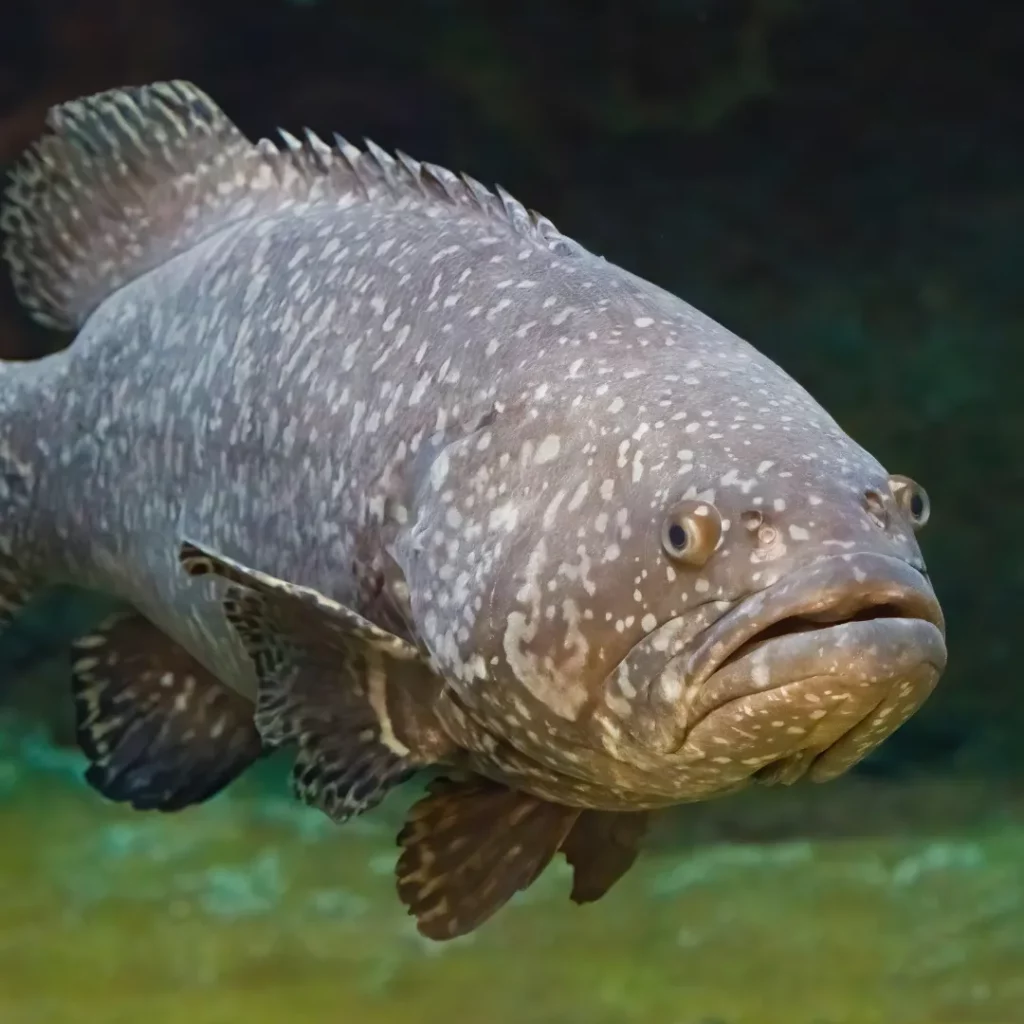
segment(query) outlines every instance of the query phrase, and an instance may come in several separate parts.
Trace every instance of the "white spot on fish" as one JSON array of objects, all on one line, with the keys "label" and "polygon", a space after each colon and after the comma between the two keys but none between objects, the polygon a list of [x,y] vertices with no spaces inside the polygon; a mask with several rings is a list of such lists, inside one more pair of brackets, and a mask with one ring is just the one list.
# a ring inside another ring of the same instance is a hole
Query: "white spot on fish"
[{"label": "white spot on fish", "polygon": [[509,501],[491,511],[488,521],[489,529],[494,530],[502,529],[510,533],[516,526],[518,519],[518,509]]},{"label": "white spot on fish", "polygon": [[544,438],[534,455],[533,461],[537,464],[545,464],[551,462],[558,456],[560,449],[560,438],[556,435],[551,434]]}]

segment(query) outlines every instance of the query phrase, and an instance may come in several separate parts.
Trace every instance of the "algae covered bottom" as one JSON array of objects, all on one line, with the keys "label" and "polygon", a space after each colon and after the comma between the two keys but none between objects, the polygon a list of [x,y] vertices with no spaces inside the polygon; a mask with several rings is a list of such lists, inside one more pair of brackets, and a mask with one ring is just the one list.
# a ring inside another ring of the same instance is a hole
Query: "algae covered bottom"
[{"label": "algae covered bottom", "polygon": [[926,781],[899,787],[858,779],[736,798],[688,809],[669,821],[627,879],[601,903],[566,910],[567,870],[557,863],[499,919],[472,935],[440,947],[423,939],[393,897],[394,819],[401,807],[375,813],[339,831],[322,815],[289,801],[275,765],[205,806],[174,815],[145,815],[108,805],[79,782],[82,762],[12,728],[0,734],[0,1018],[3,1024],[192,1024],[309,1022],[547,1024],[634,1022],[698,1024],[1018,1024],[1024,1016],[1024,798],[986,783]]}]

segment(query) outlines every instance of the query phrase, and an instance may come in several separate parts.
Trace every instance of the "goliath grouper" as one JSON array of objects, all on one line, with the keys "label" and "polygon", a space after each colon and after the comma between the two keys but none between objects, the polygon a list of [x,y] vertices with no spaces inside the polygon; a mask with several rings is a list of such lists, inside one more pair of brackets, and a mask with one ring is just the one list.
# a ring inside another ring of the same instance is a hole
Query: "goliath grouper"
[{"label": "goliath grouper", "polygon": [[685,302],[591,253],[505,193],[436,166],[310,134],[251,144],[201,90],[177,81],[111,91],[52,109],[49,129],[15,171],[3,215],[7,258],[19,298],[40,323],[79,332],[69,349],[32,364],[5,364],[0,379],[0,591],[8,618],[38,589],[63,581],[115,597],[125,609],[78,643],[72,683],[89,782],[108,798],[141,808],[178,809],[210,798],[269,750],[291,749],[296,796],[340,822],[375,806],[398,784],[432,766],[436,777],[399,834],[398,891],[424,935],[442,939],[474,930],[561,852],[573,867],[576,902],[598,899],[633,863],[651,812],[762,782],[824,781],[843,773],[907,719],[931,691],[946,662],[943,619],[913,534],[929,517],[926,494],[907,477],[891,476],[779,367]]}]

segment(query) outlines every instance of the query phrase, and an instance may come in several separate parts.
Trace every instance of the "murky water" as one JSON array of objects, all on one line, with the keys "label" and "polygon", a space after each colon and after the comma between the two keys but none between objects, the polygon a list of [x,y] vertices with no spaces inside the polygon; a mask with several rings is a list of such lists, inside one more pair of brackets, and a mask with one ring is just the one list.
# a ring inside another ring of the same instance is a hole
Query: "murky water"
[{"label": "murky water", "polygon": [[0,742],[0,1016],[1,1024],[281,1024],[285,1022],[556,1024],[631,1022],[678,1024],[1005,1024],[1024,1022],[1024,796],[978,782],[918,783],[897,788],[855,780],[790,792],[767,791],[684,811],[668,820],[636,867],[602,902],[581,909],[567,901],[568,874],[561,862],[475,935],[440,946],[421,939],[395,896],[391,874],[402,801],[341,830],[288,799],[273,766],[206,806],[173,816],[138,814],[108,805],[79,782],[79,759],[11,728]]}]

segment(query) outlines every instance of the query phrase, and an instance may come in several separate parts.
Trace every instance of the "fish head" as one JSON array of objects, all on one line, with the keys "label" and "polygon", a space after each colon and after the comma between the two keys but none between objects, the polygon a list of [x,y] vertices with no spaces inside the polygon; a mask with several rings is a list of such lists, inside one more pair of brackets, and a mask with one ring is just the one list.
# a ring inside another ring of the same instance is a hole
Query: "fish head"
[{"label": "fish head", "polygon": [[916,536],[930,518],[929,495],[910,477],[889,473],[796,384],[765,360],[767,391],[785,397],[752,414],[747,402],[731,410],[720,392],[707,402],[709,409],[656,419],[646,414],[615,461],[622,521],[632,528],[611,539],[634,572],[618,582],[619,593],[631,587],[636,620],[623,631],[631,644],[609,672],[592,715],[604,745],[618,757],[644,763],[686,799],[732,789],[753,779],[765,783],[832,780],[866,756],[917,710],[934,688],[946,665],[945,622]]},{"label": "fish head", "polygon": [[929,519],[928,495],[911,479],[890,474],[807,397],[770,425],[736,415],[741,430],[724,429],[711,417],[678,412],[675,399],[658,408],[658,388],[625,384],[621,403],[605,393],[601,409],[556,416],[508,417],[447,449],[414,529],[411,587],[414,614],[461,707],[496,740],[562,773],[667,802],[701,798],[749,782],[833,778],[862,758],[914,712],[934,687],[946,662],[944,621],[915,534]]},{"label": "fish head", "polygon": [[[606,679],[605,705],[621,717],[626,733],[645,750],[661,752],[678,770],[686,788],[730,788],[752,777],[763,783],[830,780],[850,769],[908,719],[931,693],[946,665],[945,623],[915,536],[930,515],[926,492],[907,477],[887,474],[867,456],[841,474],[823,475],[784,460],[762,460],[745,488],[718,487],[713,495],[681,497],[662,516],[658,570],[677,595],[678,605],[658,614],[659,626],[641,636]],[[774,479],[767,463],[780,467]]]}]

